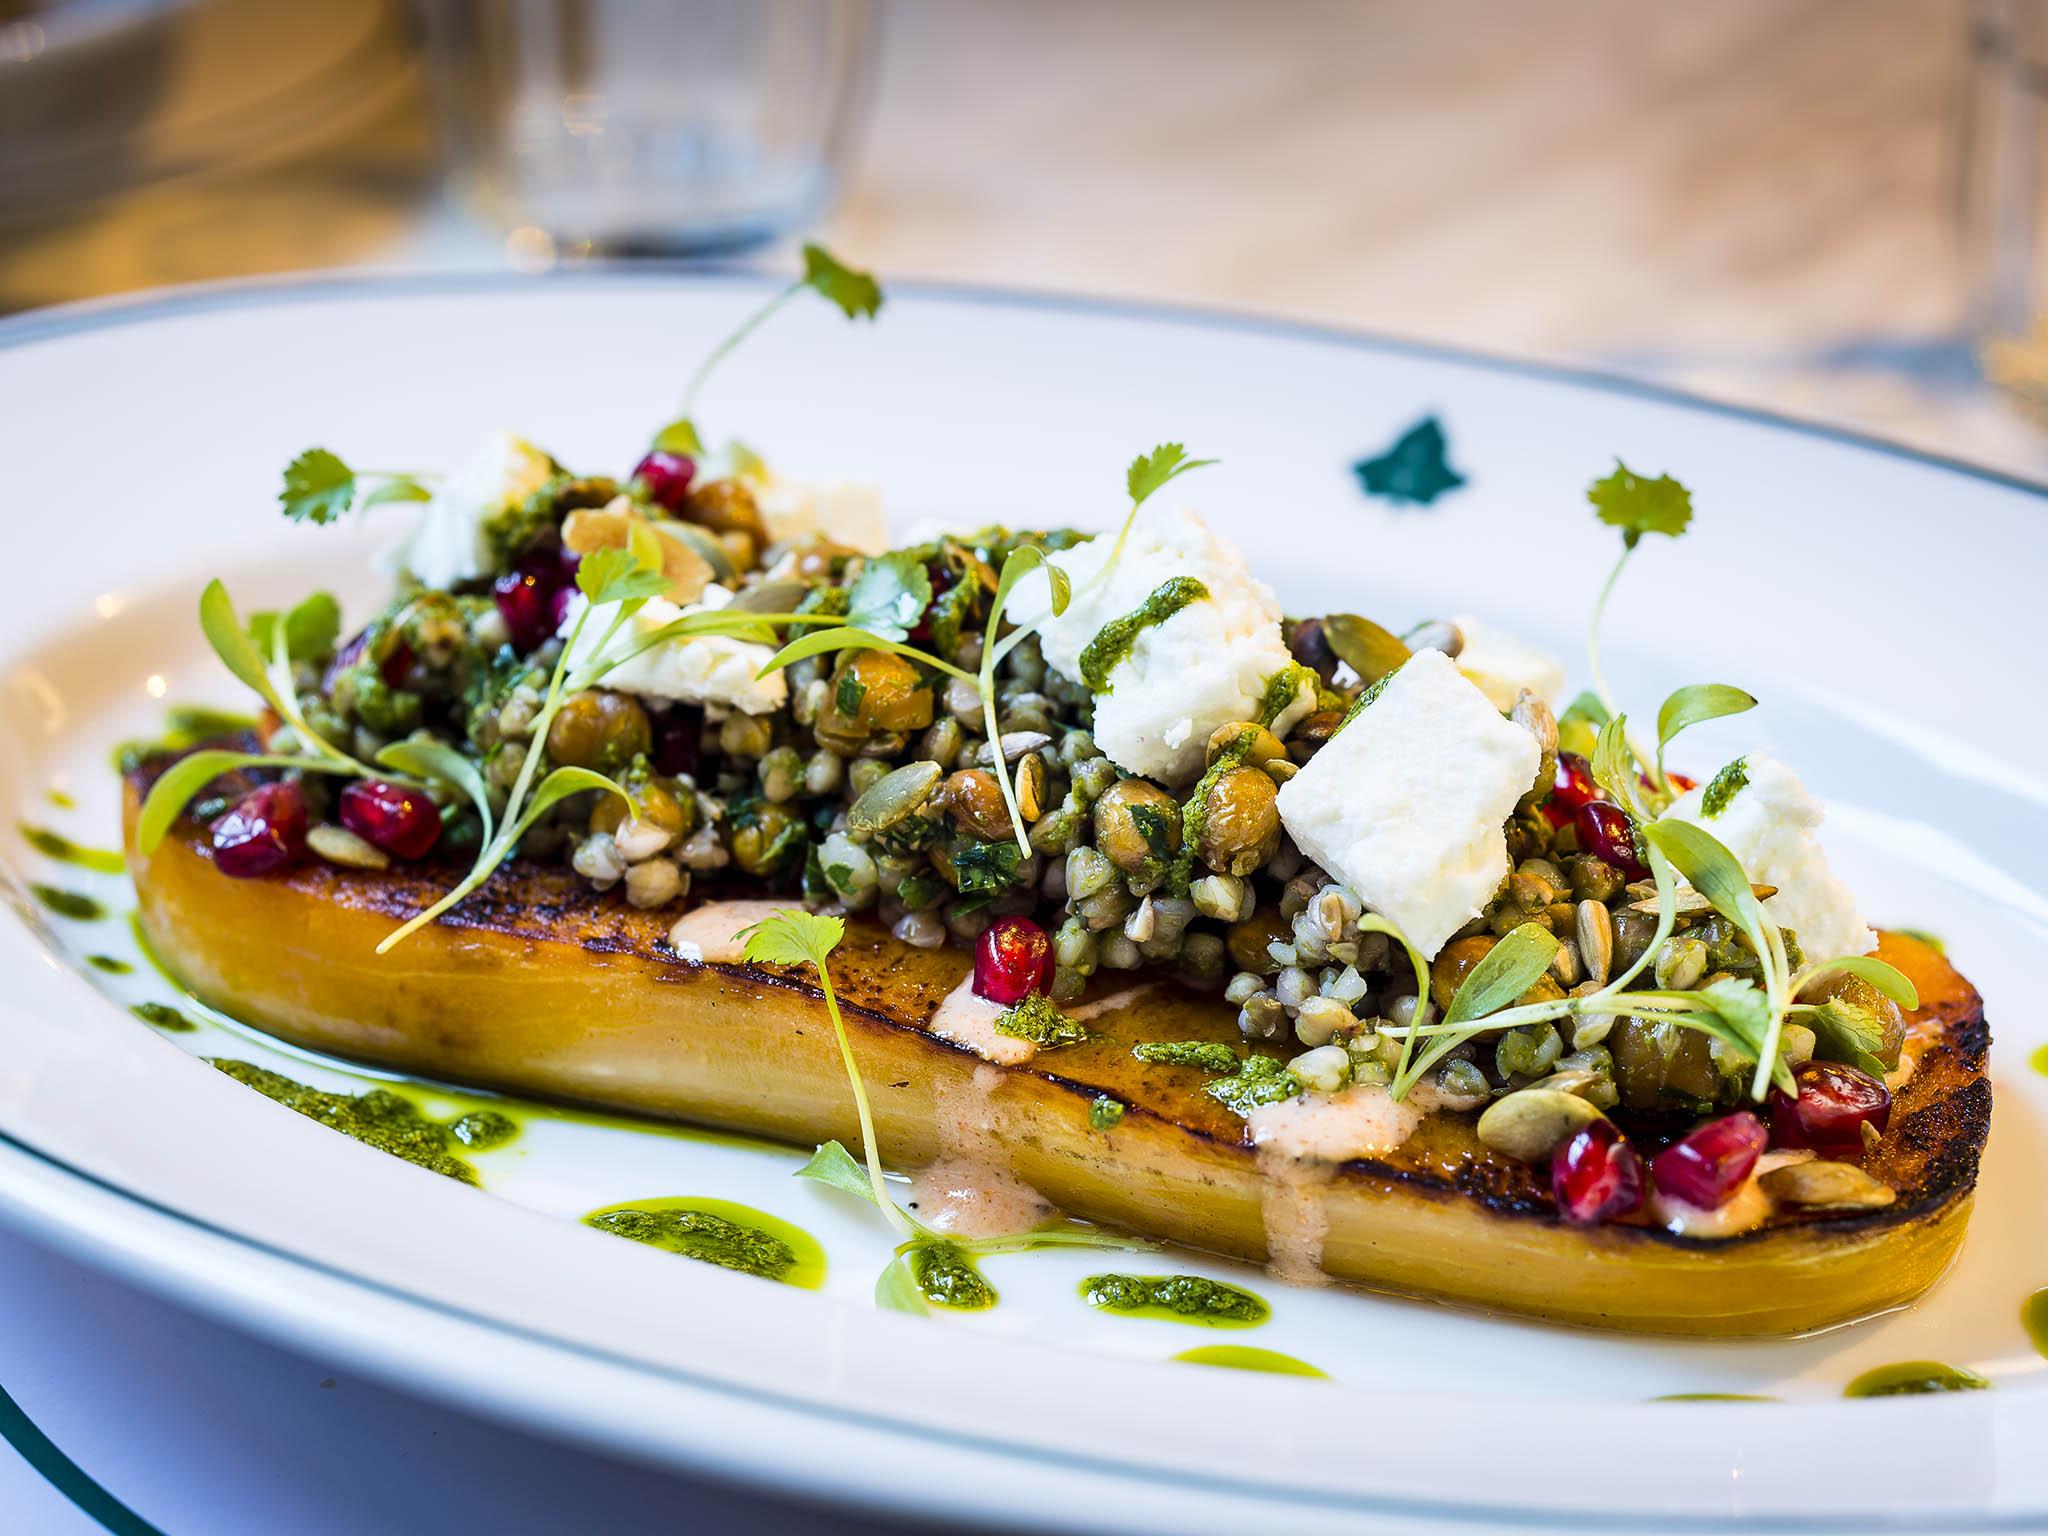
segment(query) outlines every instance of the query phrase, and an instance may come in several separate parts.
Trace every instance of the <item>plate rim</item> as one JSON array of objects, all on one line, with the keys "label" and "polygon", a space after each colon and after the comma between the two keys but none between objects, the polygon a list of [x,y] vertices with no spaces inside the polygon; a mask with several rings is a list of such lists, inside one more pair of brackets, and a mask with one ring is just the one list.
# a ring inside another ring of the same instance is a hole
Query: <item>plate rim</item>
[{"label": "plate rim", "polygon": [[[1345,347],[1382,355],[1447,363],[1505,376],[1537,380],[1736,420],[1901,460],[2048,500],[2048,473],[2037,479],[1856,428],[1712,396],[1592,364],[1518,355],[1378,329],[1286,316],[1237,306],[1136,298],[963,280],[917,278],[890,281],[886,293],[994,307],[1123,318]],[[158,286],[34,308],[0,317],[0,351],[168,318],[328,299],[516,290],[591,284],[674,281],[768,288],[786,284],[792,275],[753,263],[713,260],[592,258],[535,271],[467,268],[323,269]]]},{"label": "plate rim", "polygon": [[[919,298],[1058,311],[1080,319],[1118,316],[1195,329],[1219,329],[1283,340],[1334,344],[1380,355],[1446,361],[1473,369],[1659,402],[1704,415],[1737,419],[1798,435],[1848,445],[2036,496],[2048,495],[2047,487],[1877,439],[1706,400],[1624,379],[1450,349],[1246,315],[988,289],[909,284],[900,289]],[[752,269],[638,266],[625,269],[583,268],[537,276],[513,273],[365,276],[344,274],[331,281],[293,278],[274,282],[224,284],[76,307],[93,311],[93,315],[70,315],[64,325],[50,326],[51,317],[67,318],[64,311],[39,312],[0,323],[0,348],[10,349],[37,340],[60,340],[85,331],[142,323],[163,317],[261,305],[440,292],[486,295],[519,291],[535,294],[647,277],[687,287],[730,282],[765,288],[779,279]],[[1390,1516],[1475,1521],[1492,1527],[1608,1524],[1635,1518],[1627,1513],[1601,1518],[1585,1512],[1509,1511],[1498,1505],[1464,1506],[1433,1501],[1418,1504],[1398,1494],[1374,1493],[1336,1498],[1318,1491],[1302,1491],[1319,1508],[1356,1514],[1376,1509]],[[271,1252],[286,1263],[314,1266],[353,1287],[378,1289],[409,1305],[448,1310],[440,1298],[394,1289],[385,1282],[348,1275],[314,1256],[284,1252],[251,1235],[236,1233],[84,1173],[117,1198],[157,1209],[183,1224],[200,1228],[237,1247]],[[1135,1475],[1150,1487],[1188,1481],[1186,1474],[1147,1461],[1139,1456],[1097,1464],[1120,1481]],[[1069,1470],[1064,1459],[1029,1443],[977,1436],[975,1447],[1009,1458],[1021,1458],[1062,1473]],[[2008,1529],[2016,1517],[1987,1507],[1980,1513],[1915,1515],[1947,1529]],[[849,1487],[847,1467],[814,1467],[801,1481],[826,1490]],[[677,1376],[665,1361],[631,1361],[598,1353],[596,1357],[644,1375]],[[771,1393],[789,1410],[809,1418],[825,1412],[844,1417],[833,1405]],[[1687,1529],[1718,1530],[1743,1522],[1738,1515],[1680,1517],[1674,1522]],[[1271,1478],[1235,1485],[1263,1500],[1292,1492],[1285,1484]],[[546,1347],[588,1357],[594,1353],[580,1340],[556,1337],[542,1341]],[[522,1420],[555,1433],[573,1433],[556,1413]],[[1774,1520],[1816,1530],[1842,1528],[1833,1521],[1778,1516]],[[484,1314],[466,1314],[467,1319],[498,1332],[521,1325]],[[687,1464],[686,1438],[668,1437],[667,1459]],[[301,1307],[297,1312],[307,1336],[320,1337],[317,1314]],[[733,1390],[728,1382],[698,1378],[695,1384],[723,1393]],[[999,1514],[1000,1507],[981,1500],[984,1515]],[[41,329],[23,331],[27,321],[39,321]],[[1725,1417],[1726,1407],[1702,1410]],[[900,1434],[904,1424],[881,1426]],[[871,1419],[860,1427],[878,1428]],[[289,1311],[289,1297],[278,1306]]]}]

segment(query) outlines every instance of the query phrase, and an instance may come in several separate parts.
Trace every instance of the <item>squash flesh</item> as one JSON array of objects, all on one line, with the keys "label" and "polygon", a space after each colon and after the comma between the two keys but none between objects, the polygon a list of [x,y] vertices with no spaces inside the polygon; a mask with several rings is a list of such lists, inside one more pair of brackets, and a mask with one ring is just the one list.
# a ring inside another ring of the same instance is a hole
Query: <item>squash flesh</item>
[{"label": "squash flesh", "polygon": [[[411,872],[367,873],[311,864],[278,878],[242,882],[218,875],[200,834],[181,826],[146,861],[130,850],[144,930],[159,955],[203,1001],[295,1044],[413,1074],[812,1144],[828,1138],[858,1143],[852,1102],[821,1000],[808,983],[770,968],[685,962],[664,941],[676,912],[643,913],[585,891],[565,869],[509,866],[464,907],[378,958],[376,941],[439,893],[440,881]],[[1465,1116],[1435,1115],[1396,1154],[1337,1167],[1310,1197],[1328,1223],[1320,1265],[1329,1276],[1365,1286],[1590,1327],[1691,1335],[1781,1335],[1832,1325],[1909,1302],[1943,1273],[1963,1238],[1989,1111],[1981,1006],[1973,990],[1926,944],[1887,933],[1880,952],[1921,987],[1924,1049],[1870,1168],[1902,1193],[1888,1210],[1830,1217],[1790,1214],[1733,1241],[1686,1241],[1634,1224],[1574,1230],[1555,1219],[1540,1173],[1485,1152]],[[1200,1091],[1200,1073],[1135,1062],[1128,1047],[1141,1039],[1236,1039],[1234,1009],[1163,986],[1090,1023],[1096,1039],[1003,1068],[925,1032],[933,1010],[969,969],[963,952],[915,950],[856,922],[834,960],[834,975],[889,1162],[915,1168],[959,1149],[959,1128],[1067,1212],[1256,1262],[1268,1258],[1267,1208],[1288,1193],[1261,1172],[1240,1120]],[[1099,1093],[1126,1103],[1125,1117],[1107,1132],[1090,1128],[1089,1107]]]}]

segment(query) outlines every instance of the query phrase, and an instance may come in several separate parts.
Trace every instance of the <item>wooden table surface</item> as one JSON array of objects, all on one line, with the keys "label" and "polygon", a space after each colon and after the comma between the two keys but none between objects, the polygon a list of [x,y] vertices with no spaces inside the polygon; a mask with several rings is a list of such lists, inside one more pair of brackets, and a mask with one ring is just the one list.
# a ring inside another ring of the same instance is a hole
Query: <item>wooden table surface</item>
[{"label": "wooden table surface", "polygon": [[[1596,362],[1737,399],[1865,428],[2032,473],[2048,473],[2048,440],[1957,373],[1962,290],[1952,215],[1954,132],[1968,9],[1962,0],[1720,0],[1709,6],[1617,0],[1410,0],[896,0],[887,9],[872,115],[855,173],[826,237],[884,273],[1219,304],[1530,355]],[[504,248],[438,202],[422,89],[410,80],[360,130],[317,154],[231,176],[164,187],[0,241],[0,308],[197,278],[335,264],[493,264]]]}]

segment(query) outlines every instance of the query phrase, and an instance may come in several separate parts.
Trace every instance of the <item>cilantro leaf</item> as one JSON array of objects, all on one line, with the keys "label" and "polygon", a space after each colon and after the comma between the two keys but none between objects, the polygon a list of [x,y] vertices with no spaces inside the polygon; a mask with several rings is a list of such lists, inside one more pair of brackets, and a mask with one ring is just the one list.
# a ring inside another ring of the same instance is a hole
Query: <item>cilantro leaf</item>
[{"label": "cilantro leaf", "polygon": [[1158,445],[1152,451],[1133,460],[1127,471],[1127,488],[1134,510],[1170,481],[1181,474],[1217,463],[1214,459],[1189,460],[1182,444],[1169,442]]},{"label": "cilantro leaf", "polygon": [[279,499],[285,516],[292,521],[324,525],[339,518],[348,511],[354,500],[356,488],[356,473],[335,454],[323,448],[309,448],[293,459],[285,470]]},{"label": "cilantro leaf", "polygon": [[818,1146],[810,1159],[793,1176],[824,1184],[873,1203],[876,1197],[864,1168],[838,1140],[830,1140]]},{"label": "cilantro leaf", "polygon": [[1836,998],[1823,1003],[1805,1020],[1816,1036],[1815,1055],[1822,1059],[1846,1062],[1880,1079],[1890,1070],[1876,1053],[1884,1045],[1884,1031],[1879,1021],[1871,1011],[1845,999]]},{"label": "cilantro leaf", "polygon": [[1602,522],[1622,529],[1625,546],[1632,549],[1645,532],[1677,537],[1686,531],[1692,516],[1691,494],[1681,483],[1665,474],[1653,480],[1640,477],[1617,458],[1615,471],[1590,485],[1586,495]]},{"label": "cilantro leaf", "polygon": [[883,294],[876,280],[869,274],[846,266],[817,244],[807,242],[802,251],[804,270],[800,285],[809,287],[839,307],[849,319],[865,317],[872,319],[883,303]]},{"label": "cilantro leaf", "polygon": [[901,642],[920,619],[933,598],[930,578],[922,562],[910,551],[898,551],[868,560],[849,591],[848,626]]},{"label": "cilantro leaf", "polygon": [[610,548],[593,551],[579,561],[576,578],[578,588],[593,606],[657,596],[666,590],[666,579],[658,565],[650,569],[633,549]]}]

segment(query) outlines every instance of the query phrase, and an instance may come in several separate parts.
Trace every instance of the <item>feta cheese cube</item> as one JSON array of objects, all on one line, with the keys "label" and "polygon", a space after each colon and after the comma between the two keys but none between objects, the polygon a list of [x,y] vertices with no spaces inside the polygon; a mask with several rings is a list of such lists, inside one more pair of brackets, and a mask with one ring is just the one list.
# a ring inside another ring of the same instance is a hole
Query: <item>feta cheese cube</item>
[{"label": "feta cheese cube", "polygon": [[396,552],[396,564],[424,586],[439,589],[492,575],[498,558],[490,535],[557,472],[553,459],[532,444],[507,432],[494,433],[470,460],[445,478],[423,509],[414,530]]},{"label": "feta cheese cube", "polygon": [[1507,720],[1441,651],[1426,650],[1413,655],[1385,684],[1377,698],[1327,742],[1279,792],[1277,810],[1301,851],[1400,929],[1422,954],[1432,959],[1454,932],[1482,912],[1509,872],[1503,825],[1533,783],[1541,754],[1532,734]]},{"label": "feta cheese cube", "polygon": [[[1141,509],[1107,581],[1098,581],[1116,542],[1113,535],[1098,536],[1052,557],[1071,579],[1074,596],[1065,614],[1044,618],[1039,642],[1048,665],[1070,680],[1081,681],[1080,656],[1106,625],[1138,610],[1158,587],[1179,576],[1201,581],[1208,595],[1137,631],[1126,656],[1111,668],[1095,705],[1094,739],[1108,757],[1125,770],[1176,785],[1200,774],[1210,733],[1225,723],[1255,718],[1267,683],[1293,660],[1281,637],[1279,602],[1270,588],[1253,577],[1241,553],[1218,539],[1194,513],[1153,503]],[[1017,586],[1010,611],[1021,621],[1050,613],[1049,583],[1035,571]]]},{"label": "feta cheese cube", "polygon": [[1566,681],[1563,665],[1550,654],[1485,621],[1469,615],[1452,619],[1464,641],[1456,661],[1459,669],[1504,713],[1512,709],[1519,693],[1525,689],[1555,708],[1561,701]]},{"label": "feta cheese cube", "polygon": [[[775,654],[771,647],[725,636],[703,635],[669,639],[619,663],[602,677],[599,686],[645,697],[721,707],[759,716],[779,709],[787,699],[787,682],[780,671],[761,678],[756,674]],[[570,657],[571,673],[598,660],[624,657],[647,636],[685,614],[720,609],[732,600],[730,591],[714,584],[706,588],[701,601],[683,608],[661,597],[652,598],[606,641],[617,606],[606,604],[593,611]],[[560,633],[570,634],[587,603],[580,593],[572,598]]]},{"label": "feta cheese cube", "polygon": [[754,493],[772,543],[818,535],[867,554],[883,553],[890,545],[879,491],[874,485],[852,482],[805,483],[767,472],[743,477]]},{"label": "feta cheese cube", "polygon": [[1685,792],[1664,815],[1702,827],[1729,849],[1753,882],[1775,886],[1778,892],[1763,904],[1767,919],[1794,932],[1808,963],[1873,950],[1877,938],[1859,914],[1853,894],[1832,871],[1814,833],[1826,814],[1788,767],[1768,756],[1753,754],[1744,759],[1747,781],[1714,816],[1703,809],[1704,786]]}]

